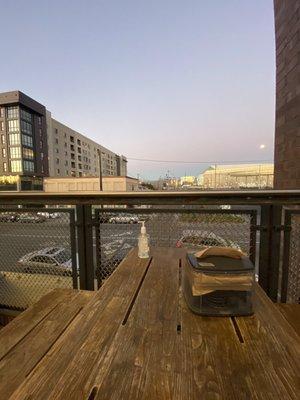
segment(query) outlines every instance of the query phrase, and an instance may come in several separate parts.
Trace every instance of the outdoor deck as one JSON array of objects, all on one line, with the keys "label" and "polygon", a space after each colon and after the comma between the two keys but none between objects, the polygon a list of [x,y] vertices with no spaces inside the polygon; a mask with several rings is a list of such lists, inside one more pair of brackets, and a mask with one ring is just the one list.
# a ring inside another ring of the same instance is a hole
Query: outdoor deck
[{"label": "outdoor deck", "polygon": [[277,306],[270,301],[260,288],[256,287],[255,315],[251,317],[227,318],[200,317],[190,312],[181,296],[180,285],[180,266],[186,260],[183,251],[178,249],[160,248],[152,252],[152,258],[147,260],[138,259],[136,251],[132,251],[111,276],[97,292],[58,289],[47,295],[5,327],[0,333],[0,399],[9,399],[186,399],[299,399],[300,341],[296,324],[294,328],[288,322],[290,313],[299,321],[299,306],[294,306],[282,314]]}]

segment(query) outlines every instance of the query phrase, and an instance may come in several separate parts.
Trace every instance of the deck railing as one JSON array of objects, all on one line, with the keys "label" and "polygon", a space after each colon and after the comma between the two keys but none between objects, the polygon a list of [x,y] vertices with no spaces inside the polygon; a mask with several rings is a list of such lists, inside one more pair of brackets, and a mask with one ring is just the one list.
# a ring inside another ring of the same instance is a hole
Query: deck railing
[{"label": "deck railing", "polygon": [[106,280],[132,247],[136,246],[140,225],[138,221],[144,220],[150,237],[151,246],[191,247],[201,244],[233,246],[243,250],[254,263],[260,284],[273,301],[298,303],[300,296],[300,191],[249,191],[235,192],[226,191],[222,192],[158,192],[80,193],[62,193],[54,194],[30,192],[26,193],[0,193],[0,308],[21,310],[27,307],[47,292],[57,287],[95,290]]}]

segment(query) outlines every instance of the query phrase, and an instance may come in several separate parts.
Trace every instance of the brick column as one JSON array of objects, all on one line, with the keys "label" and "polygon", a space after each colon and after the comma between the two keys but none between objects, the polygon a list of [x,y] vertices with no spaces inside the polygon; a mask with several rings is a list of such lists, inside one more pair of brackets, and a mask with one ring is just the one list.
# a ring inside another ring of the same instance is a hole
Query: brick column
[{"label": "brick column", "polygon": [[274,179],[274,185],[275,189],[300,189],[300,0],[274,0],[275,22],[276,48],[276,114],[275,147],[274,160],[275,164]]}]

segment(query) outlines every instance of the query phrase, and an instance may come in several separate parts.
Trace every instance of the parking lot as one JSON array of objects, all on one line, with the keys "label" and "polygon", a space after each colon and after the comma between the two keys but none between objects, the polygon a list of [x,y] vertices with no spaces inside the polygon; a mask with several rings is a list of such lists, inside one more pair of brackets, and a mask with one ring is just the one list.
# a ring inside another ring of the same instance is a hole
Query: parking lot
[{"label": "parking lot", "polygon": [[[17,261],[24,255],[34,251],[53,246],[61,246],[70,248],[70,239],[69,216],[66,214],[57,219],[49,219],[41,223],[0,222],[0,269],[3,271],[18,271]],[[197,231],[211,232],[225,239],[229,239],[238,244],[246,252],[249,245],[249,226],[244,223],[219,223],[215,222],[205,223],[194,223],[178,221],[178,218],[171,214],[167,215],[161,215],[157,214],[146,222],[147,231],[150,236],[150,241],[153,246],[175,246],[177,241],[180,239],[184,232],[199,232]],[[113,223],[100,223],[100,235],[102,254],[109,256],[123,246],[132,247],[136,246],[141,224]],[[96,248],[96,236],[94,230],[93,241],[93,247]]]}]

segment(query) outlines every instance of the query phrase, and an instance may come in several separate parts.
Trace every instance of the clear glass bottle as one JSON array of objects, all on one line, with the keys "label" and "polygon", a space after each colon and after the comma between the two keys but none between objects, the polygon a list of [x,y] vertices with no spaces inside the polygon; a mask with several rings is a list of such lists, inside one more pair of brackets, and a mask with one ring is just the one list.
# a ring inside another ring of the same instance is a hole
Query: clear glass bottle
[{"label": "clear glass bottle", "polygon": [[142,221],[142,225],[140,234],[138,238],[138,257],[141,258],[149,258],[149,236],[146,231],[145,223],[146,222]]}]

